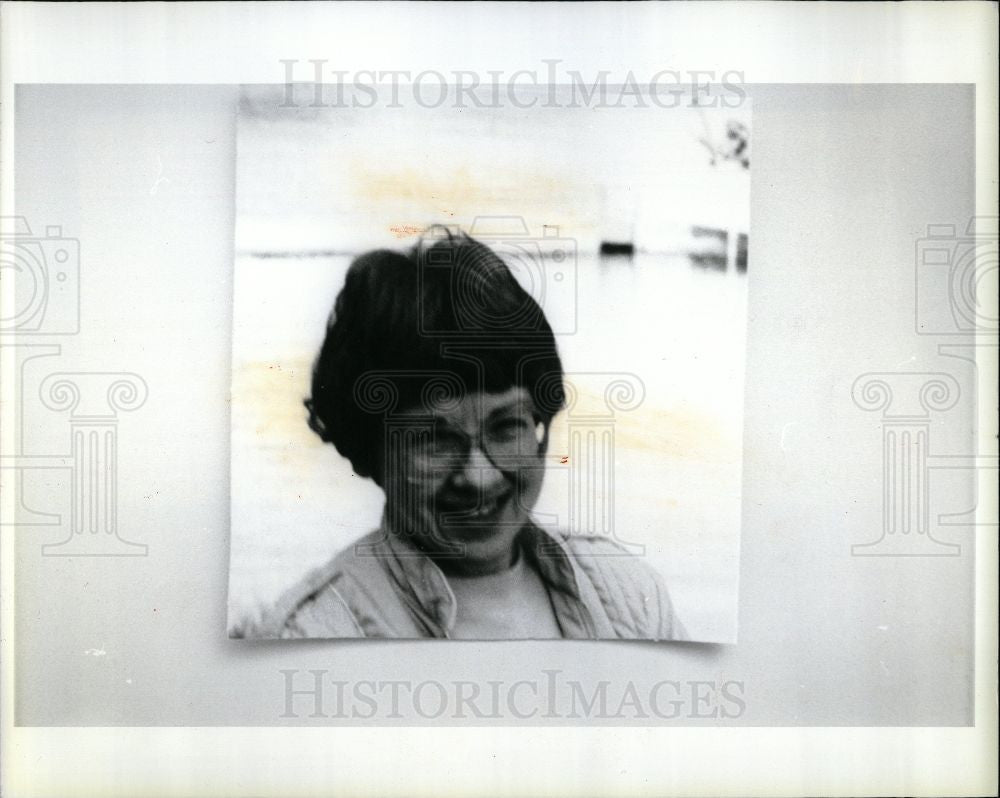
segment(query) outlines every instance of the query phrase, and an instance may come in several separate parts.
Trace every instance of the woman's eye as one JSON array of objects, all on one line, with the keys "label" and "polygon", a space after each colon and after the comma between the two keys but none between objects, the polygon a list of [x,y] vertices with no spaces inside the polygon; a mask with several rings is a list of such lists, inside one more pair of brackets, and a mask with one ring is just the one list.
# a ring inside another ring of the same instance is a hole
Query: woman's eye
[{"label": "woman's eye", "polygon": [[461,437],[451,433],[445,432],[438,432],[434,436],[431,448],[435,454],[439,454],[448,455],[460,453],[463,445],[463,441]]},{"label": "woman's eye", "polygon": [[526,423],[518,419],[507,419],[493,426],[490,431],[490,436],[495,439],[506,440],[511,440],[522,436],[528,428]]}]

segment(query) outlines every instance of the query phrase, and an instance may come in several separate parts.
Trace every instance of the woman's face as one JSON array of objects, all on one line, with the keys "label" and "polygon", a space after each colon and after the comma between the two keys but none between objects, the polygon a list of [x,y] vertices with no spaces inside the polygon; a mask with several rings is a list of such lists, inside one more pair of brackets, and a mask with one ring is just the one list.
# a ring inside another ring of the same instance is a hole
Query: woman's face
[{"label": "woman's face", "polygon": [[386,431],[388,444],[384,483],[388,515],[394,531],[434,557],[445,570],[470,573],[486,573],[510,566],[514,539],[528,518],[541,490],[547,433],[525,388],[515,387],[499,393],[475,392],[459,398],[445,399],[432,406],[413,407],[389,423]]}]

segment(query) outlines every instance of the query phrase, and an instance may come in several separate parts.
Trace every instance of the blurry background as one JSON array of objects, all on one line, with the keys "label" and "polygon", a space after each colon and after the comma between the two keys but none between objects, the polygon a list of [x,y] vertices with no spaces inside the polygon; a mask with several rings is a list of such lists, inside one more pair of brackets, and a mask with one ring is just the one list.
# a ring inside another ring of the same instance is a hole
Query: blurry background
[{"label": "blurry background", "polygon": [[[419,108],[283,108],[284,87],[249,87],[244,90],[238,120],[233,345],[230,624],[258,611],[303,575],[379,523],[382,493],[307,428],[302,400],[309,394],[310,368],[346,269],[354,255],[376,247],[408,248],[430,223],[461,227],[495,248],[545,310],[578,403],[554,422],[545,487],[537,509],[540,521],[572,528],[599,528],[639,552],[664,575],[679,613],[696,641],[735,642],[737,609],[746,274],[748,266],[750,108],[693,107],[559,108],[501,108]],[[569,429],[596,412],[607,412],[602,390],[617,379],[637,387],[636,399],[600,427],[613,430],[613,455],[571,446]],[[602,481],[579,481],[598,461]]]}]

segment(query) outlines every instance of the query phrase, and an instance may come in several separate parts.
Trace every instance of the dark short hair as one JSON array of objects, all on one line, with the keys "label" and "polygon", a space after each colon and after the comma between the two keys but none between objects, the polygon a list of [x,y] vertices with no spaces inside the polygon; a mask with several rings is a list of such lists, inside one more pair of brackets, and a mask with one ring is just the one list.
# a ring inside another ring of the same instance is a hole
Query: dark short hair
[{"label": "dark short hair", "polygon": [[328,322],[325,339],[314,365],[310,399],[306,399],[310,428],[350,461],[357,474],[381,481],[379,464],[387,412],[425,405],[428,395],[469,391],[501,392],[517,386],[527,389],[539,418],[547,427],[564,403],[563,371],[553,332],[540,306],[517,281],[506,264],[492,249],[464,234],[432,229],[433,238],[425,238],[409,251],[374,250],[353,260]]}]

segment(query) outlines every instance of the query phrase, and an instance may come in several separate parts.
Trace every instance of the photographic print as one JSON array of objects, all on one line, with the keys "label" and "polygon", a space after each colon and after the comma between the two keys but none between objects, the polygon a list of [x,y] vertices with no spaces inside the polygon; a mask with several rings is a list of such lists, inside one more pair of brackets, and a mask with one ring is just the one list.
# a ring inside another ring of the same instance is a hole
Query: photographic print
[{"label": "photographic print", "polygon": [[327,93],[291,85],[244,87],[238,115],[233,339],[230,636],[494,639],[594,638],[734,642],[736,638],[743,379],[749,239],[750,103],[739,89],[698,96],[688,88],[636,101],[581,96],[579,85],[523,87],[517,104],[466,97],[447,85],[416,92],[404,102],[387,87],[336,86]]}]

